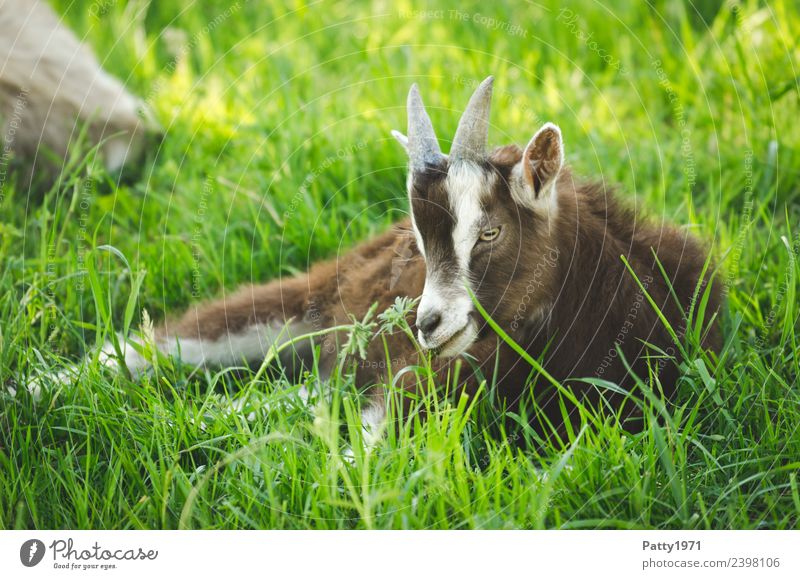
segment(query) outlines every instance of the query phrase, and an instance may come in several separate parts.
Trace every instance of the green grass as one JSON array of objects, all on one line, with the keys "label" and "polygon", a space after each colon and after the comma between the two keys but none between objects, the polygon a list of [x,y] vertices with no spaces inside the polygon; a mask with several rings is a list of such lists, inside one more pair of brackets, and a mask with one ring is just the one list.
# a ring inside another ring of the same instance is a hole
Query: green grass
[{"label": "green grass", "polygon": [[[647,215],[689,225],[712,243],[729,296],[723,321],[727,345],[718,366],[707,368],[688,350],[679,396],[664,407],[652,396],[645,404],[647,427],[639,434],[626,433],[608,416],[594,414],[563,444],[535,442],[527,428],[498,427],[502,412],[491,404],[491,387],[478,399],[442,395],[426,401],[437,409],[421,427],[390,433],[369,453],[358,444],[358,398],[347,375],[332,379],[333,398],[315,413],[297,401],[297,387],[266,378],[167,368],[134,382],[90,364],[76,384],[46,391],[40,401],[0,389],[0,528],[773,528],[800,526],[800,411],[797,278],[800,243],[800,145],[797,62],[800,16],[793,2],[618,3],[611,9],[590,1],[562,13],[557,3],[500,5],[463,1],[437,14],[411,13],[411,5],[343,3],[285,7],[276,2],[196,3],[130,1],[61,2],[55,6],[110,70],[150,103],[167,132],[162,144],[151,149],[137,181],[119,187],[98,168],[75,168],[40,202],[9,180],[0,194],[0,382],[59,369],[129,322],[138,329],[144,309],[155,319],[238,286],[293,274],[381,230],[406,211],[403,153],[388,132],[405,126],[404,100],[410,83],[419,82],[440,137],[449,139],[475,82],[492,73],[497,79],[490,142],[524,142],[548,119],[562,126],[569,163],[581,174],[619,184],[624,195]],[[242,413],[226,412],[230,397],[247,401]],[[508,25],[492,27],[473,15],[489,15]],[[341,455],[355,437],[353,462]]]}]

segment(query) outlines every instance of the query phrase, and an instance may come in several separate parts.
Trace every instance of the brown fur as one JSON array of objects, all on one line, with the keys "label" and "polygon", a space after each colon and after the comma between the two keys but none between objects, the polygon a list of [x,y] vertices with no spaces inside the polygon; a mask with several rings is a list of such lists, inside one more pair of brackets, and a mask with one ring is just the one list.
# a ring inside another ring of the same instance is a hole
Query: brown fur
[{"label": "brown fur", "polygon": [[[558,212],[552,222],[531,210],[514,204],[508,186],[511,170],[523,155],[519,146],[496,149],[489,159],[489,168],[501,177],[485,209],[488,218],[501,220],[509,230],[503,245],[474,259],[478,274],[473,282],[477,297],[496,321],[557,380],[569,382],[574,391],[596,401],[596,389],[571,379],[587,377],[601,378],[629,388],[634,384],[615,350],[615,341],[635,373],[647,382],[649,374],[646,342],[669,353],[675,353],[674,343],[619,257],[624,255],[679,336],[684,334],[684,313],[689,308],[708,253],[694,237],[671,226],[643,222],[600,184],[577,184],[567,169],[558,179]],[[275,323],[295,318],[320,329],[362,318],[374,302],[382,312],[401,296],[419,297],[425,280],[425,263],[416,246],[409,221],[401,222],[385,233],[356,247],[342,258],[315,265],[306,275],[243,289],[227,299],[190,310],[182,319],[165,327],[161,334],[210,340],[238,332],[254,323]],[[483,374],[491,378],[499,355],[498,393],[512,406],[528,394],[532,368],[496,337],[475,311],[473,315],[481,325],[480,338],[469,350]],[[363,387],[386,383],[389,375],[382,338],[373,341],[366,361],[356,361],[357,383]],[[393,374],[403,366],[419,363],[417,348],[403,333],[387,337]],[[652,360],[650,366],[655,368],[666,395],[672,394],[679,371],[673,362]],[[558,414],[551,388],[542,380],[538,380],[535,394],[553,418]],[[330,336],[323,341],[321,367],[331,369],[336,357],[336,336]],[[706,333],[703,346],[717,351],[722,344],[717,322]],[[675,304],[652,255],[654,250],[673,286],[681,307]],[[454,360],[432,360],[443,383],[453,368]],[[719,309],[720,289],[714,284],[705,320]],[[403,384],[411,392],[419,388],[414,374],[406,374]],[[464,386],[473,391],[477,382],[468,372],[462,375]],[[376,400],[382,400],[382,389],[373,390]]]}]

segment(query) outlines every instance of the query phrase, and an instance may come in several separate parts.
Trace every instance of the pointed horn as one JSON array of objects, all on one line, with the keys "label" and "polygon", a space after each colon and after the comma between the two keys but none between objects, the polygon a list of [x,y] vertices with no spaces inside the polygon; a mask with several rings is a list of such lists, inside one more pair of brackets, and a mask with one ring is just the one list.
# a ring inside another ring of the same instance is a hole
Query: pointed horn
[{"label": "pointed horn", "polygon": [[416,83],[410,89],[407,100],[408,122],[408,153],[412,170],[422,170],[427,165],[437,165],[443,157],[430,119],[426,111]]},{"label": "pointed horn", "polygon": [[450,156],[452,160],[460,159],[465,160],[483,160],[486,154],[493,82],[493,76],[489,76],[480,84],[471,97],[466,109],[460,119],[451,147]]}]

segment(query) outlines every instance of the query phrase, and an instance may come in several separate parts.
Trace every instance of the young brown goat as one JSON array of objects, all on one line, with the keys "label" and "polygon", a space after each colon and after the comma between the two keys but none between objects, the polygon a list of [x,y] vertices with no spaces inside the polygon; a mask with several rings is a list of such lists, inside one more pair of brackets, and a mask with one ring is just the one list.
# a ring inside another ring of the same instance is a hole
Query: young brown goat
[{"label": "young brown goat", "polygon": [[[475,308],[470,292],[499,325],[557,380],[567,381],[578,396],[593,397],[594,388],[573,378],[596,377],[629,387],[633,384],[621,358],[645,381],[654,370],[667,394],[674,388],[679,368],[666,357],[675,352],[676,344],[619,256],[624,256],[659,309],[681,337],[686,315],[698,287],[711,282],[703,272],[708,254],[693,237],[672,227],[642,223],[598,184],[578,184],[563,166],[562,132],[554,124],[545,124],[523,149],[512,145],[486,152],[492,81],[490,76],[475,91],[459,124],[449,155],[443,155],[415,84],[408,96],[408,136],[393,133],[409,153],[408,191],[412,217],[389,231],[357,247],[340,259],[316,265],[305,275],[244,289],[226,299],[192,308],[179,320],[165,324],[156,336],[159,348],[192,364],[232,365],[245,361],[258,366],[276,340],[361,319],[375,302],[380,312],[402,297],[420,298],[414,323],[418,345],[401,331],[372,341],[366,360],[357,362],[357,384],[374,387],[368,421],[382,419],[384,395],[379,386],[389,379],[383,340],[387,339],[394,375],[403,367],[418,364],[421,351],[430,356],[443,381],[460,355],[467,353],[485,377],[496,375],[497,392],[512,405],[528,391],[533,368],[496,336]],[[320,372],[331,372],[337,358],[336,334],[321,339]],[[715,320],[704,335],[704,346],[718,350],[721,337]],[[128,347],[125,362],[134,373],[145,368],[148,362]],[[720,296],[712,286],[705,320],[718,310]],[[418,379],[410,372],[403,375],[405,388],[416,391]],[[467,390],[477,387],[475,376],[467,376],[465,364],[461,374]],[[655,260],[659,260],[677,296],[677,304]],[[406,258],[398,268],[398,255]]]}]

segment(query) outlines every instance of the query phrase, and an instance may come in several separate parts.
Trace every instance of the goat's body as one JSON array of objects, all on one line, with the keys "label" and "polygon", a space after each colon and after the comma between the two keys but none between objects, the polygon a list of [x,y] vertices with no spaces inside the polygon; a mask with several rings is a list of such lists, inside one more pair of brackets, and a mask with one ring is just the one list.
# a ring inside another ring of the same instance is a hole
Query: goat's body
[{"label": "goat's body", "polygon": [[[677,377],[675,362],[658,357],[657,350],[674,355],[676,345],[619,256],[625,256],[648,293],[679,336],[683,336],[685,319],[704,268],[706,253],[691,236],[671,226],[656,226],[636,218],[632,212],[620,208],[611,193],[595,185],[574,186],[570,174],[561,177],[558,214],[551,226],[558,232],[557,248],[538,263],[516,268],[504,279],[491,280],[504,295],[491,315],[498,315],[509,334],[556,379],[599,378],[625,386],[633,384],[622,357],[643,380],[655,371],[667,395],[672,391]],[[374,303],[381,312],[393,304],[398,297],[420,297],[426,276],[425,262],[417,247],[408,220],[334,260],[317,264],[305,275],[244,288],[226,298],[191,308],[180,319],[166,323],[157,334],[160,348],[192,364],[217,365],[260,364],[276,340],[284,341],[300,334],[319,331],[363,318]],[[479,338],[467,351],[478,371],[488,380],[495,380],[498,394],[512,407],[527,394],[534,373],[528,364],[484,325]],[[419,364],[419,349],[404,333],[398,332],[373,341],[366,360],[354,360],[358,387],[379,386],[404,367]],[[324,375],[332,370],[343,335],[332,333],[319,342],[319,371]],[[555,399],[544,380],[537,380],[537,402],[558,412]],[[450,358],[432,360],[444,383],[455,360]],[[465,363],[459,383],[473,391],[478,382]],[[595,389],[584,382],[571,382],[573,390],[592,399]],[[677,307],[652,252],[659,258],[680,303]],[[706,346],[719,349],[719,334],[715,324],[706,338]],[[714,288],[707,311],[716,311],[720,297]],[[413,374],[406,374],[405,387],[415,391],[418,384]],[[146,364],[133,352],[129,363],[134,370]],[[528,302],[546,303],[548,307],[534,311],[524,306]],[[372,390],[376,403],[384,400],[380,387]],[[539,241],[525,240],[523,249]],[[389,361],[382,340],[388,340]],[[300,354],[308,359],[309,349]],[[509,323],[509,312],[516,312]]]},{"label": "goat's body", "polygon": [[[353,359],[358,387],[371,388],[374,409],[384,406],[383,384],[399,381],[400,387],[415,394],[423,380],[402,368],[421,365],[420,356],[430,356],[439,382],[474,391],[482,378],[493,383],[505,404],[514,407],[530,393],[552,422],[559,422],[560,402],[547,380],[536,380],[532,366],[496,335],[474,306],[470,292],[499,326],[555,379],[570,386],[580,399],[597,402],[598,386],[578,379],[597,378],[629,388],[633,385],[632,372],[670,395],[678,378],[673,333],[682,340],[694,301],[711,281],[706,252],[693,237],[671,226],[650,224],[618,205],[610,191],[593,184],[577,184],[563,166],[563,143],[560,130],[550,122],[539,129],[524,149],[511,145],[486,153],[491,76],[476,89],[461,120],[448,156],[442,154],[416,85],[409,91],[409,135],[394,134],[410,155],[409,196],[412,218],[334,260],[316,265],[305,275],[240,290],[228,298],[191,308],[182,318],[166,323],[154,336],[161,351],[195,365],[260,365],[274,344],[311,332],[317,334],[318,370],[324,378],[339,360],[340,333],[325,331],[363,319],[373,306],[385,311],[400,297],[421,298],[408,319],[414,331],[373,336],[365,360]],[[707,294],[705,347],[720,348],[716,315],[721,297],[715,283]],[[308,364],[315,350],[306,338],[295,343],[279,361],[290,371]],[[147,367],[146,361],[131,348],[126,350],[126,365],[135,373]],[[462,354],[469,355],[469,364],[454,368]],[[615,405],[615,395],[609,393],[605,401]],[[105,358],[114,365],[110,350]]]},{"label": "goat's body", "polygon": [[[424,262],[415,247],[408,223],[404,221],[385,233],[358,246],[341,258],[317,264],[305,275],[274,281],[265,285],[244,287],[225,299],[199,305],[188,310],[180,319],[166,323],[158,333],[159,342],[165,344],[180,342],[201,348],[206,353],[194,357],[205,363],[219,363],[215,358],[255,364],[260,363],[276,340],[285,341],[305,333],[316,332],[352,322],[352,317],[362,319],[374,303],[380,312],[392,305],[397,297],[420,295],[425,275]],[[333,333],[320,339],[320,372],[327,373],[332,369],[343,335]],[[252,340],[241,340],[245,336],[253,336]]]},{"label": "goat's body", "polygon": [[[713,270],[706,250],[691,234],[668,224],[656,225],[638,217],[631,211],[621,206],[610,192],[597,185],[570,188],[568,182],[560,187],[559,223],[556,228],[561,240],[562,262],[558,278],[561,282],[547,325],[546,339],[568,351],[573,344],[580,353],[574,361],[575,355],[559,356],[555,347],[546,359],[554,375],[562,379],[573,377],[600,377],[619,384],[630,383],[629,373],[616,352],[616,345],[636,374],[648,380],[647,344],[654,346],[669,356],[675,353],[677,346],[622,259],[627,261],[644,289],[679,337],[683,338],[695,294],[699,292],[698,305]],[[677,376],[675,366],[663,360],[649,360],[654,369],[660,369],[659,380],[670,390]],[[716,350],[721,345],[718,324],[713,323],[704,339],[706,346]],[[715,284],[711,289],[706,324],[719,307],[719,289]],[[656,351],[651,349],[648,353],[657,357]]]}]

